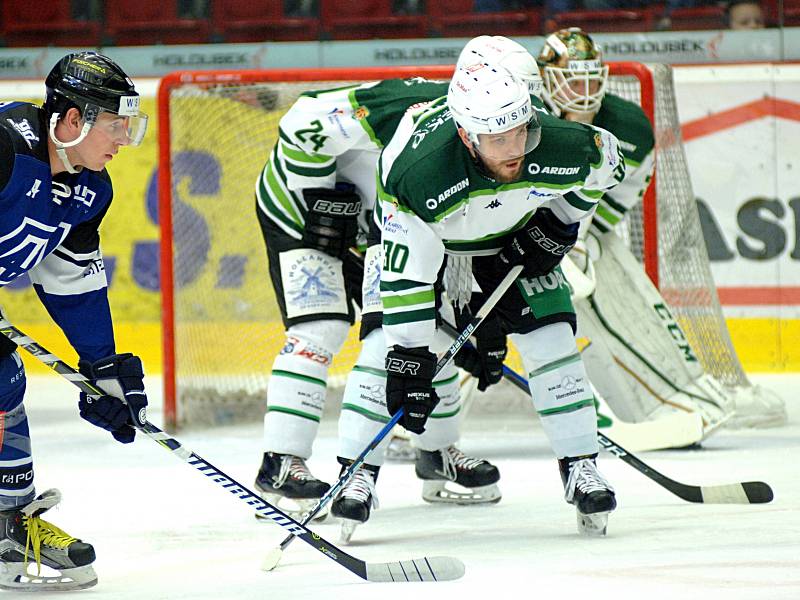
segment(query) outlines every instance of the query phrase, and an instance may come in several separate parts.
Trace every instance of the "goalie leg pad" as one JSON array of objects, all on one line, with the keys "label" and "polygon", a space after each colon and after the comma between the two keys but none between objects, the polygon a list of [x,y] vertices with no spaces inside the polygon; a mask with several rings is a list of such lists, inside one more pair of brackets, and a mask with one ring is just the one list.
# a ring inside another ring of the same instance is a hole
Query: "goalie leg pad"
[{"label": "goalie leg pad", "polygon": [[317,433],[326,398],[328,369],[334,355],[342,346],[349,330],[349,323],[337,320],[323,320],[295,325],[286,330],[286,343],[274,362],[268,385],[267,409],[264,419],[264,438],[266,451],[296,456],[306,459],[311,456],[312,445]]}]

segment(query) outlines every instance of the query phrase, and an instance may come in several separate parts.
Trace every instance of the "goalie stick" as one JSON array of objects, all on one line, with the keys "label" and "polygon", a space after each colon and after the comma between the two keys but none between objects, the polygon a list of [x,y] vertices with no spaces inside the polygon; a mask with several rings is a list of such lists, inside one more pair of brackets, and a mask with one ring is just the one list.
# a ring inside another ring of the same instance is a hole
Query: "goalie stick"
[{"label": "goalie stick", "polygon": [[[426,557],[404,561],[377,563],[368,563],[346,553],[276,508],[151,423],[143,419],[143,423],[135,428],[168,450],[178,459],[185,462],[253,508],[261,515],[282,527],[340,565],[367,581],[378,582],[444,581],[457,579],[463,576],[465,568],[462,562],[456,558],[444,556]],[[71,382],[83,392],[92,396],[105,395],[103,391],[69,365],[47,350],[10,323],[0,313],[0,332],[17,345],[22,347],[42,362]],[[132,414],[133,422],[142,423],[137,416]]]},{"label": "goalie stick", "polygon": [[[513,283],[522,271],[523,266],[516,266],[510,270],[466,326],[462,332],[453,329],[454,342],[437,362],[434,377],[449,363],[467,342],[493,308]],[[386,424],[340,477],[336,483],[321,497],[317,503],[302,520],[303,526],[312,520],[314,516],[332,500],[339,491],[350,481],[369,453],[376,448],[403,416],[402,407]],[[293,531],[282,541],[280,545],[269,552],[262,563],[262,570],[271,571],[276,567],[282,556],[283,551],[291,544],[296,535]],[[353,257],[360,258],[358,254],[353,251]]]},{"label": "goalie stick", "polygon": [[[681,483],[666,476],[651,467],[598,431],[598,441],[603,448],[675,495],[688,502],[714,504],[730,503],[737,504],[751,504],[768,503],[774,498],[773,491],[769,485],[763,482],[748,482],[703,486],[699,486]],[[503,369],[504,377],[525,393],[530,394],[527,380],[504,364]]]}]

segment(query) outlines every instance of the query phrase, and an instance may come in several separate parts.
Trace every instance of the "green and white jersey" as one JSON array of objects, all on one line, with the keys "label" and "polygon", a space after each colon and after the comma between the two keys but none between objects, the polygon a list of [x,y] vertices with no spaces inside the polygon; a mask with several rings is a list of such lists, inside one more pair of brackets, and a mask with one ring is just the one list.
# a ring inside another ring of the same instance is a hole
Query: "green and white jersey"
[{"label": "green and white jersey", "polygon": [[624,217],[625,213],[640,202],[652,178],[655,154],[654,149],[655,143],[653,130],[650,122],[640,106],[632,102],[611,94],[606,94],[592,124],[611,132],[617,137],[625,158],[626,172],[625,179],[612,190],[602,196],[591,224],[601,232],[605,232],[613,228]]},{"label": "green and white jersey", "polygon": [[364,213],[373,208],[375,195],[375,170],[380,151],[391,137],[404,113],[410,107],[431,101],[446,94],[448,84],[417,78],[403,80],[399,79],[372,82],[329,90],[305,92],[280,120],[278,141],[256,183],[256,193],[260,210],[285,232],[296,239],[301,239],[307,210],[302,193],[305,188],[334,188],[337,181],[353,183],[361,198]]},{"label": "green and white jersey", "polygon": [[377,220],[381,224],[384,259],[380,283],[384,329],[387,345],[400,344],[408,347],[427,346],[433,337],[435,313],[434,285],[446,253],[475,255],[496,254],[514,231],[522,228],[538,208],[546,203],[563,222],[576,222],[591,215],[603,194],[624,179],[625,167],[617,139],[607,131],[593,126],[563,121],[541,111],[542,134],[540,144],[524,157],[521,179],[513,183],[499,183],[483,174],[477,167],[458,135],[447,105],[430,106],[421,116],[409,114],[402,120],[395,135],[382,153],[379,165]]}]

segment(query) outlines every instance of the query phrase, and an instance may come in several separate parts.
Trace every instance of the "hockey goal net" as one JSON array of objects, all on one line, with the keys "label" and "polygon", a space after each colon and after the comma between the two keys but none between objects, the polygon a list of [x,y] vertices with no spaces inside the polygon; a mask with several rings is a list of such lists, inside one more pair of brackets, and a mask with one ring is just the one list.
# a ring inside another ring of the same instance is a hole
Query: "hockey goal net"
[{"label": "hockey goal net", "polygon": [[[255,214],[254,185],[276,140],[279,119],[303,91],[335,87],[370,80],[414,76],[449,79],[452,66],[346,69],[175,72],[163,79],[159,91],[159,177],[165,426],[206,425],[261,418],[266,402],[266,389],[272,361],[283,345],[283,327],[268,275],[266,255]],[[657,142],[656,176],[640,208],[630,215],[627,236],[634,251],[669,302],[705,369],[730,384],[746,382],[730,340],[717,298],[681,142],[670,66],[633,63],[610,63],[610,91],[641,105],[655,126]],[[356,326],[331,368],[329,384],[341,387],[359,352]]]}]

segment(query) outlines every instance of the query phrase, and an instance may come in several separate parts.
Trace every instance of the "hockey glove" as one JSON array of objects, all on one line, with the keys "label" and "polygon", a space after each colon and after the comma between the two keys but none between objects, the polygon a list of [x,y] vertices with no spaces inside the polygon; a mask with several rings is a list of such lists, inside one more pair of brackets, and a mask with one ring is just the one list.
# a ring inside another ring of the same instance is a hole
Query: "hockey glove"
[{"label": "hockey glove", "polygon": [[425,431],[425,423],[439,400],[438,396],[432,386],[432,381],[437,363],[436,356],[425,347],[409,348],[396,345],[387,354],[385,366],[387,372],[386,397],[388,411],[392,416],[403,407],[405,413],[399,423],[409,431],[419,434]]},{"label": "hockey glove", "polygon": [[576,244],[579,227],[579,223],[566,224],[560,221],[549,208],[540,207],[523,229],[516,232],[512,238],[501,251],[497,259],[497,268],[506,271],[518,265],[523,265],[523,276],[530,278],[548,274],[560,263],[563,257]]},{"label": "hockey glove", "polygon": [[81,392],[79,403],[80,416],[95,425],[109,431],[116,440],[123,443],[131,443],[135,438],[135,428],[146,423],[146,407],[148,403],[144,389],[142,364],[139,358],[130,353],[112,355],[94,362],[79,360],[79,370],[82,374],[107,393],[107,395],[91,396]]},{"label": "hockey glove", "polygon": [[[495,313],[491,312],[481,324],[473,335],[478,346],[466,343],[454,358],[454,363],[478,379],[478,391],[484,391],[490,386],[499,382],[503,376],[503,364],[507,354],[507,348],[506,337],[502,331],[500,321]],[[463,330],[470,319],[470,312],[462,311],[456,318],[459,330]]]},{"label": "hockey glove", "polygon": [[355,246],[358,229],[357,219],[361,210],[361,201],[352,184],[338,183],[336,189],[310,188],[302,191],[308,210],[305,219],[305,228],[303,234],[303,243],[306,247],[323,252],[335,258],[344,259],[350,247]]}]

